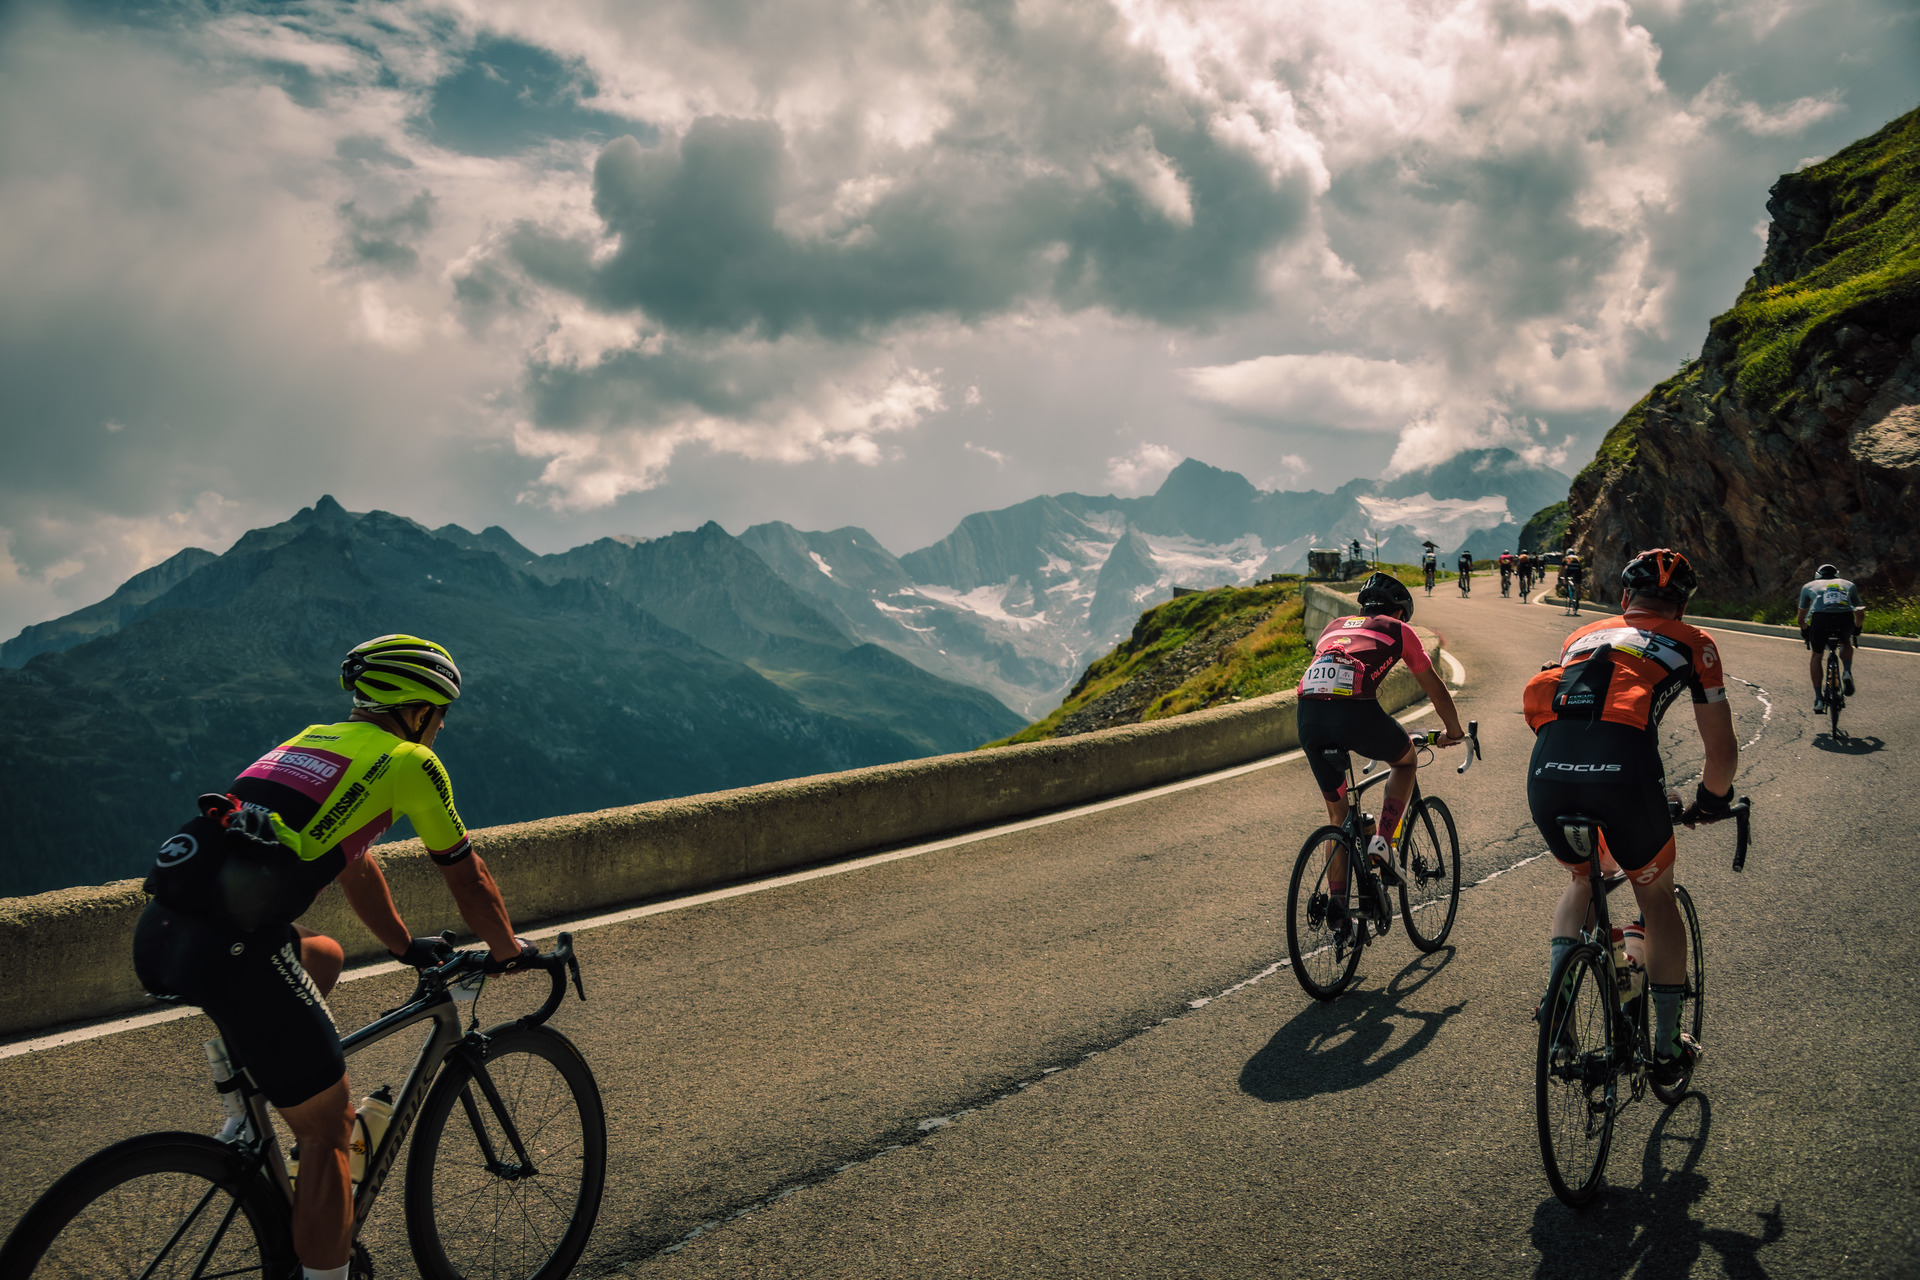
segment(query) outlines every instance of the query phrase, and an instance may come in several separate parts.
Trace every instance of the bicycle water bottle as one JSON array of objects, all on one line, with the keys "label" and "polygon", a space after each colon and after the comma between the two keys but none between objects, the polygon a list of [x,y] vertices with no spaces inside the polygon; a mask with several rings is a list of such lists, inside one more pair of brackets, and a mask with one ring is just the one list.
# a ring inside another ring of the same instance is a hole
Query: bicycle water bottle
[{"label": "bicycle water bottle", "polygon": [[362,1182],[369,1162],[375,1155],[393,1116],[393,1101],[390,1088],[384,1084],[364,1099],[356,1111],[350,1153],[350,1176],[354,1183]]},{"label": "bicycle water bottle", "polygon": [[237,1073],[232,1064],[223,1038],[217,1036],[205,1042],[203,1047],[208,1061],[215,1086],[220,1094],[227,1118],[217,1136],[222,1140],[230,1139],[246,1120],[246,1111],[238,1087]]},{"label": "bicycle water bottle", "polygon": [[1624,927],[1624,940],[1630,984],[1627,1002],[1638,999],[1645,990],[1647,978],[1645,964],[1645,927],[1643,921],[1637,920]]},{"label": "bicycle water bottle", "polygon": [[1611,930],[1611,943],[1618,1000],[1623,1007],[1640,997],[1645,987],[1644,952],[1644,926],[1637,923],[1623,928],[1615,925]]}]

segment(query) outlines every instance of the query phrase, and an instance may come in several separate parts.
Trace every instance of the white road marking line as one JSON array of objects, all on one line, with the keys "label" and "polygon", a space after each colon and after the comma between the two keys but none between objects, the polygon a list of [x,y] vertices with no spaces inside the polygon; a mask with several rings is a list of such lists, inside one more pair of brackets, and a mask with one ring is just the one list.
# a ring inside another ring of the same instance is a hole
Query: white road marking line
[{"label": "white road marking line", "polygon": [[1464,667],[1454,655],[1448,650],[1442,649],[1439,654],[1447,662],[1451,675],[1452,683],[1457,687],[1463,687],[1467,681]]},{"label": "white road marking line", "polygon": [[[1063,811],[890,852],[868,856],[573,921],[542,926],[519,935],[532,940],[551,938],[562,932],[580,932],[837,875],[1028,830],[1137,803],[1237,777],[1304,758],[1304,752],[1296,750],[1157,787]],[[0,1046],[0,1060],[29,1053],[49,1050],[201,1014],[197,1007],[169,1007]],[[385,961],[348,969],[338,980],[343,983],[395,973],[403,967],[398,961]],[[1395,718],[1408,724],[1434,710],[1429,700]],[[1447,650],[1441,650],[1460,684],[1465,684],[1465,670]]]}]

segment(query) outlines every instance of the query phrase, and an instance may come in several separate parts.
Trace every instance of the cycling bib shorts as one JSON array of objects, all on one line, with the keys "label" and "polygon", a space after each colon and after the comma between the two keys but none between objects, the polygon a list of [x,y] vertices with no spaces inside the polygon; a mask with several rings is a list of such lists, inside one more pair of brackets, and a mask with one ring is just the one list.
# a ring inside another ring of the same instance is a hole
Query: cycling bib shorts
[{"label": "cycling bib shorts", "polygon": [[151,992],[176,996],[203,1009],[213,1019],[237,1065],[244,1066],[272,1104],[280,1108],[298,1105],[334,1085],[346,1071],[340,1039],[327,1004],[300,961],[299,935],[291,925],[275,924],[251,933],[151,901],[136,926],[134,949],[135,973]]}]

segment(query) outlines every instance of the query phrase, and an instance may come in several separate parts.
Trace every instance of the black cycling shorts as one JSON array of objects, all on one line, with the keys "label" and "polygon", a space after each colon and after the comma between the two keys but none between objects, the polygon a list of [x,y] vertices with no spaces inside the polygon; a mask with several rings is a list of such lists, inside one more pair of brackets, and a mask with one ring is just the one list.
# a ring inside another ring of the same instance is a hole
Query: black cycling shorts
[{"label": "black cycling shorts", "polygon": [[1825,651],[1831,638],[1850,641],[1854,627],[1854,618],[1851,612],[1828,611],[1809,613],[1807,626],[1808,642],[1811,648],[1817,652]]},{"label": "black cycling shorts", "polygon": [[1409,732],[1373,699],[1338,699],[1301,697],[1297,705],[1298,736],[1315,779],[1327,799],[1335,799],[1344,793],[1352,750],[1369,758],[1391,763],[1408,753]]},{"label": "black cycling shorts", "polygon": [[1622,870],[1633,872],[1652,867],[1655,875],[1672,862],[1674,831],[1668,809],[1663,772],[1655,745],[1644,731],[1606,722],[1556,721],[1541,727],[1529,765],[1528,800],[1532,817],[1558,862],[1583,869],[1586,858],[1574,851],[1557,821],[1561,815],[1582,814],[1602,821],[1607,851]]},{"label": "black cycling shorts", "polygon": [[151,992],[176,995],[204,1009],[218,1027],[236,1066],[244,1066],[272,1104],[282,1109],[308,1100],[338,1082],[346,1071],[340,1038],[325,1001],[300,961],[299,935],[292,925],[274,925],[250,933],[152,901],[138,921],[134,943],[135,973]]}]

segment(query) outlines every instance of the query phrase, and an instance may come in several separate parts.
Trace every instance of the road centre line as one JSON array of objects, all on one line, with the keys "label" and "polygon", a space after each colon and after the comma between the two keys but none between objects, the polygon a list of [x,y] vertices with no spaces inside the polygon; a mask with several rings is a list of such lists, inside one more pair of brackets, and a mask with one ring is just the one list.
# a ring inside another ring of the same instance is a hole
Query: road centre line
[{"label": "road centre line", "polygon": [[[1304,751],[1296,750],[1110,799],[944,839],[585,918],[547,924],[520,934],[531,941],[552,938],[563,932],[579,932],[830,877],[1029,830],[1138,803],[1242,776],[1304,758]],[[45,1051],[201,1014],[196,1006],[176,1006],[74,1027],[47,1035],[0,1046],[0,1060],[35,1052]],[[397,961],[384,961],[348,969],[337,980],[342,983],[399,972],[403,966]],[[1456,685],[1466,684],[1465,668],[1448,650],[1439,653],[1448,663]],[[1404,725],[1434,711],[1430,699],[1395,718]]]}]

